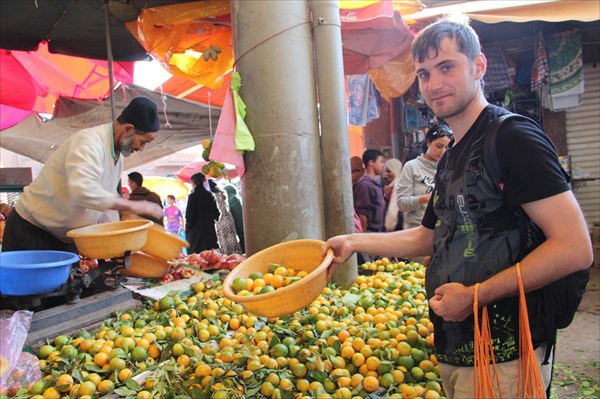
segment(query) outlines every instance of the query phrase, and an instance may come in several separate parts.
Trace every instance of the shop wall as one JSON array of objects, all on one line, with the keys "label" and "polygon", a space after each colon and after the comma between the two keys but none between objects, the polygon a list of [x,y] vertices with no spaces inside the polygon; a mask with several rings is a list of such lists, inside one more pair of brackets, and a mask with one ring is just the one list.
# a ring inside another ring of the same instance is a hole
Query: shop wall
[{"label": "shop wall", "polygon": [[561,155],[568,155],[566,129],[566,117],[564,111],[554,112],[543,108],[543,124],[544,130],[555,146],[558,154]]},{"label": "shop wall", "polygon": [[566,124],[568,153],[571,157],[574,173],[573,186],[576,197],[584,213],[589,226],[600,223],[600,84],[600,67],[585,63],[584,68],[585,89],[580,106],[566,111]]},{"label": "shop wall", "polygon": [[[364,129],[364,143],[366,149],[377,149],[383,152],[387,155],[391,154],[392,148],[391,137],[390,110],[391,108],[389,103],[382,99],[381,98],[380,117],[368,123],[367,124]],[[386,156],[387,159],[390,156]]]}]

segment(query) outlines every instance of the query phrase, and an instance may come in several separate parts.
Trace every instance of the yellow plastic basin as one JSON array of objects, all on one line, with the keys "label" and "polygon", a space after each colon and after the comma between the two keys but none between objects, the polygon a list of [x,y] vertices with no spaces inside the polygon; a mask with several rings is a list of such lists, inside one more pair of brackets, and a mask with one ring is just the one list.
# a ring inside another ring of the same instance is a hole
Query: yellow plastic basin
[{"label": "yellow plastic basin", "polygon": [[[293,313],[307,306],[319,296],[327,284],[327,270],[333,259],[333,253],[330,249],[324,259],[320,254],[324,241],[304,239],[281,243],[265,249],[251,256],[238,265],[228,274],[223,283],[223,293],[225,297],[244,306],[247,310],[255,315],[272,318]],[[283,264],[296,270],[304,270],[308,272],[306,276],[298,281],[269,293],[249,296],[242,296],[235,294],[231,287],[232,281],[238,277],[247,277],[254,272],[260,272],[264,274],[268,272],[269,263]]]},{"label": "yellow plastic basin", "polygon": [[177,236],[168,232],[161,225],[154,224],[148,231],[148,235],[146,243],[141,250],[144,253],[163,260],[170,260],[176,258],[180,253],[183,247],[189,248],[189,243]]},{"label": "yellow plastic basin", "polygon": [[121,273],[127,275],[140,278],[161,278],[169,266],[166,260],[160,259],[141,252],[138,252],[130,256],[131,264],[130,268],[120,270]]},{"label": "yellow plastic basin", "polygon": [[142,248],[146,243],[148,230],[154,222],[146,220],[127,220],[125,221],[113,222],[97,224],[71,230],[67,232],[67,236],[73,238],[79,252],[84,257],[95,259],[103,259],[123,256],[125,252],[129,250],[133,254]]}]

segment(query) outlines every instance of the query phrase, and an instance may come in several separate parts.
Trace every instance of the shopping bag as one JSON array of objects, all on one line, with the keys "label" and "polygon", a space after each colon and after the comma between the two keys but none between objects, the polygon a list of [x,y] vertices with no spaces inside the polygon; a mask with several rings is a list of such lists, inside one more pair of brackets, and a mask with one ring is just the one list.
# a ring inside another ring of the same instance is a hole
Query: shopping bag
[{"label": "shopping bag", "polygon": [[[473,390],[475,398],[503,398],[500,381],[494,354],[487,307],[483,307],[481,315],[481,327],[479,322],[478,305],[479,284],[475,284],[475,288],[473,309],[474,313],[474,386]],[[519,398],[545,398],[545,391],[533,347],[529,324],[529,320],[520,264],[517,263],[516,268],[519,291],[519,337],[518,386]],[[497,385],[497,392],[493,387]]]}]

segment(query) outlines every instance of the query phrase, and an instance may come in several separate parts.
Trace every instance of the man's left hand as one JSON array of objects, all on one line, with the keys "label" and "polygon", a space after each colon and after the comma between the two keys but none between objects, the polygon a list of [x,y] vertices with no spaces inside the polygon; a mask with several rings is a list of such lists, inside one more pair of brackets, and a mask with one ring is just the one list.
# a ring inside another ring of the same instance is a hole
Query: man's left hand
[{"label": "man's left hand", "polygon": [[429,306],[438,316],[449,322],[459,322],[464,320],[473,313],[474,287],[467,287],[459,283],[448,283],[441,286],[436,289],[434,297],[429,300]]}]

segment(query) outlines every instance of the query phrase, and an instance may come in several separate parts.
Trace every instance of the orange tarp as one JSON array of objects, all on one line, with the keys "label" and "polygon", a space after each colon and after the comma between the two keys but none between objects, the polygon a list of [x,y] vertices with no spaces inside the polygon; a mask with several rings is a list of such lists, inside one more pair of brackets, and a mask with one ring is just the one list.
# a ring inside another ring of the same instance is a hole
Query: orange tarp
[{"label": "orange tarp", "polygon": [[[163,90],[175,95],[206,103],[210,92],[212,104],[222,105],[223,93],[214,93],[222,88],[226,77],[233,67],[233,58],[229,0],[211,0],[145,9],[135,22],[126,23],[127,27],[149,53],[161,63],[174,77],[163,86]],[[401,14],[415,12],[423,7],[418,0],[393,1],[367,0],[341,0],[340,5],[342,20],[343,51],[346,73],[364,73],[377,67],[383,67],[375,73],[378,78],[374,79],[379,90],[394,96],[401,95],[401,87],[394,81],[399,78],[403,81],[414,79],[414,74],[403,75],[404,67],[394,73],[392,78],[385,78],[395,67],[406,64],[406,60],[399,59],[399,55],[405,56],[405,49],[413,38],[402,21]],[[217,46],[221,51],[216,59],[203,59],[202,54]],[[188,79],[194,83],[185,83],[182,79]]]}]

